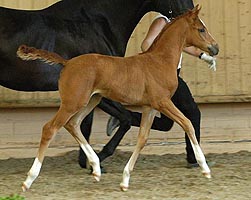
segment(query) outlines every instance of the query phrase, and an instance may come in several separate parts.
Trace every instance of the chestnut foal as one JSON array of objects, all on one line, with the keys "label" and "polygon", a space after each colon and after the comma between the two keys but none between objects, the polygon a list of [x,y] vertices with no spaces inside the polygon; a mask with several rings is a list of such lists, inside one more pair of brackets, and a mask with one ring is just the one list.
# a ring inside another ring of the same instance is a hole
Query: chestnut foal
[{"label": "chestnut foal", "polygon": [[64,65],[59,82],[59,91],[61,98],[61,105],[56,115],[43,128],[41,141],[37,156],[22,187],[24,191],[28,189],[39,174],[44,157],[44,153],[53,137],[61,127],[65,127],[77,141],[87,156],[90,164],[93,169],[93,175],[98,182],[101,175],[99,159],[91,147],[82,135],[80,129],[80,123],[85,117],[100,101],[102,97],[106,97],[110,99],[131,105],[142,106],[142,118],[136,147],[129,161],[124,169],[123,175],[123,179],[120,186],[123,191],[127,190],[129,186],[130,173],[133,169],[140,152],[147,140],[154,117],[159,112],[164,114],[179,124],[184,130],[187,133],[193,147],[194,153],[203,173],[207,178],[211,177],[210,170],[207,164],[203,153],[197,141],[194,133],[194,129],[191,123],[175,106],[172,102],[171,98],[177,87],[177,67],[182,51],[185,46],[195,46],[213,55],[218,54],[218,45],[208,32],[204,24],[198,16],[200,9],[198,5],[194,9],[175,19],[171,24],[167,25],[151,47],[147,52],[127,58],[106,56],[97,54],[89,54],[83,55],[67,60],[54,53],[49,52],[22,45],[17,51],[17,55],[24,60],[34,60],[39,59],[52,64],[59,63]]}]

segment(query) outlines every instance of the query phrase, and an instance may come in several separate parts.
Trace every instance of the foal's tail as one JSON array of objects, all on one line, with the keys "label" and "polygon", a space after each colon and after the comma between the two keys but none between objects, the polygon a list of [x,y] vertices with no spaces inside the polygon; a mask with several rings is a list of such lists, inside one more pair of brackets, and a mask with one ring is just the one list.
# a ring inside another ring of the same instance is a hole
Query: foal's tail
[{"label": "foal's tail", "polygon": [[39,49],[37,49],[33,47],[29,47],[25,45],[21,45],[18,49],[17,52],[17,56],[21,58],[23,60],[41,60],[44,62],[52,65],[53,64],[60,64],[64,65],[69,61],[63,58],[57,54],[52,52],[49,52],[45,50]]}]

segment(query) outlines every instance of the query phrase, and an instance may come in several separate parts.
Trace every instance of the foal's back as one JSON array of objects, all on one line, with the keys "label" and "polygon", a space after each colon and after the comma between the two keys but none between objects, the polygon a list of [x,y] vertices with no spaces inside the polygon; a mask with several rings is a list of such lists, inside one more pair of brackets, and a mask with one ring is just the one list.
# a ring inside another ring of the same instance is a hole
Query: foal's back
[{"label": "foal's back", "polygon": [[[82,55],[74,58],[68,61],[63,70],[60,79],[59,84],[60,90],[67,90],[71,91],[76,90],[76,87],[79,87],[78,92],[82,91],[83,95],[90,95],[94,93],[98,93],[102,96],[118,101],[129,104],[147,104],[149,103],[148,99],[144,98],[146,93],[147,84],[150,70],[147,57],[143,54],[131,57],[118,57],[106,56],[98,54],[89,54],[87,55]],[[63,94],[66,91],[62,91]]]}]

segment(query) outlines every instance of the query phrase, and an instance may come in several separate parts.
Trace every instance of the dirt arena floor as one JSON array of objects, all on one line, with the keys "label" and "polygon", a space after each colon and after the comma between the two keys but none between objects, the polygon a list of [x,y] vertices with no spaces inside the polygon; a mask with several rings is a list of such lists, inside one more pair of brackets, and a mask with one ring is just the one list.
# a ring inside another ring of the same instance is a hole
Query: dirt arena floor
[{"label": "dirt arena floor", "polygon": [[[43,166],[39,177],[33,184],[30,190],[25,193],[21,192],[21,184],[25,179],[28,171],[34,160],[33,156],[22,154],[26,149],[1,150],[1,155],[5,155],[6,158],[0,159],[0,197],[15,194],[23,196],[28,200],[65,200],[86,199],[90,200],[95,199],[144,200],[142,199],[175,200],[251,200],[251,150],[251,145],[249,141],[248,143],[232,144],[212,144],[204,149],[212,149],[206,155],[207,159],[217,163],[211,168],[213,177],[209,180],[202,176],[199,169],[186,169],[185,153],[179,153],[184,150],[182,145],[165,145],[157,146],[151,145],[147,146],[138,160],[134,171],[131,176],[130,189],[126,192],[121,192],[119,186],[121,179],[123,169],[131,154],[133,147],[127,146],[119,148],[114,155],[102,164],[108,172],[103,174],[100,182],[95,182],[88,170],[80,168],[77,163],[78,152],[76,148],[60,149],[49,150]],[[21,153],[25,158],[12,158]],[[30,150],[35,156],[36,148]]]}]

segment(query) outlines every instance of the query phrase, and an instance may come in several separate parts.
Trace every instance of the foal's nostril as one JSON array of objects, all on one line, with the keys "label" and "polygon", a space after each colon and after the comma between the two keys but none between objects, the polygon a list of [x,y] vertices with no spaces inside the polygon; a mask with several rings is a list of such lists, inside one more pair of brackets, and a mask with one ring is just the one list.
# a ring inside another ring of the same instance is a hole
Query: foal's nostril
[{"label": "foal's nostril", "polygon": [[212,56],[217,55],[219,52],[219,48],[217,43],[216,45],[212,45],[208,47],[208,48],[210,52],[209,54]]}]

